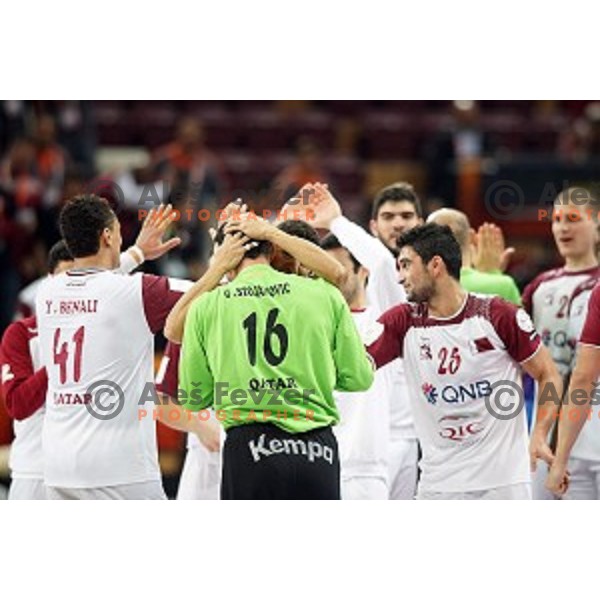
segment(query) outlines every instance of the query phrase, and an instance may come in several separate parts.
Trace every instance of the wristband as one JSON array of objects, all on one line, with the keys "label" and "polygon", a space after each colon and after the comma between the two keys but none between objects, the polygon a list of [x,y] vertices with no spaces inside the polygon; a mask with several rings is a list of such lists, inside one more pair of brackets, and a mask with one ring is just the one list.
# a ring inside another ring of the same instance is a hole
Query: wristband
[{"label": "wristband", "polygon": [[131,247],[130,246],[129,251],[133,253],[136,258],[136,260],[138,264],[138,266],[145,262],[145,257],[143,252],[139,246],[135,245]]}]

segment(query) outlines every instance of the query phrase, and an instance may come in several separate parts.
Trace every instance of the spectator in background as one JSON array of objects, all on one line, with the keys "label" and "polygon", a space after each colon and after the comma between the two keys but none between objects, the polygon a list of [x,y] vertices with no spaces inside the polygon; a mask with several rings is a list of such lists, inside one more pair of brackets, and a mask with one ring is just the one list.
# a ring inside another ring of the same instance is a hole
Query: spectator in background
[{"label": "spectator in background", "polygon": [[7,151],[11,146],[15,139],[24,135],[26,126],[26,102],[17,100],[9,101],[0,101],[0,155]]},{"label": "spectator in background", "polygon": [[72,160],[78,167],[86,178],[92,177],[94,173],[94,162],[96,146],[96,134],[92,103],[85,101],[62,101],[57,103],[55,116],[58,130],[58,141],[68,152]]},{"label": "spectator in background", "polygon": [[426,150],[426,161],[429,166],[428,183],[428,195],[441,198],[445,201],[446,206],[454,206],[457,193],[457,182],[458,170],[460,161],[481,158],[490,152],[491,148],[490,140],[481,128],[479,108],[475,101],[455,101],[453,105],[452,116],[449,126],[444,130],[440,131]]},{"label": "spectator in background", "polygon": [[11,246],[11,235],[13,232],[14,226],[9,219],[7,212],[7,202],[0,188],[0,335],[12,320],[15,305],[20,285],[20,279],[19,274],[13,259],[13,249]]},{"label": "spectator in background", "polygon": [[50,115],[42,114],[37,118],[33,139],[35,147],[35,169],[34,174],[43,185],[43,207],[54,207],[60,199],[68,157],[66,151],[56,142],[56,127],[54,119]]},{"label": "spectator in background", "polygon": [[563,160],[573,163],[579,163],[584,162],[600,154],[600,102],[594,102],[589,104],[586,108],[583,116],[575,120],[569,128],[563,132],[558,141],[558,153]]},{"label": "spectator in background", "polygon": [[296,151],[295,160],[281,171],[275,178],[272,187],[275,197],[282,202],[286,202],[290,198],[295,197],[298,191],[306,184],[318,181],[324,183],[331,183],[322,165],[320,152],[315,142],[310,137],[300,137],[296,143]]},{"label": "spectator in background", "polygon": [[[218,158],[206,147],[203,127],[199,119],[187,115],[178,122],[175,141],[155,151],[149,170],[150,180],[162,179],[169,184],[171,193],[169,200],[178,210],[193,209],[193,219],[181,218],[177,224],[183,241],[181,247],[167,259],[170,263],[179,262],[180,270],[173,272],[178,276],[197,276],[202,265],[208,258],[209,247],[206,243],[206,222],[199,221],[197,214],[199,210],[205,208],[213,213],[226,193],[226,180]],[[185,267],[185,263],[191,268],[188,272]]]}]

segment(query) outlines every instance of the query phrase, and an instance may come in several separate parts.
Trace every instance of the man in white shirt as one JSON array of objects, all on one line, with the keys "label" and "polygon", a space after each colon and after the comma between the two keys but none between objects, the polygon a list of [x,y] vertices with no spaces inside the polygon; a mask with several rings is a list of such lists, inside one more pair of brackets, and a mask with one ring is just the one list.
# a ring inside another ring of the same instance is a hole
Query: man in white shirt
[{"label": "man in white shirt", "polygon": [[[382,369],[376,373],[372,386],[364,392],[333,392],[340,415],[340,422],[334,429],[339,448],[341,496],[341,500],[385,500],[389,498],[388,472],[390,417],[389,404],[390,392],[393,386],[392,371]],[[379,316],[367,302],[366,293],[366,283],[369,273],[341,244],[334,234],[330,234],[321,241],[322,248],[344,265],[349,275],[340,289],[351,311],[354,322],[360,334],[367,333]]]},{"label": "man in white shirt", "polygon": [[[400,356],[404,358],[415,424],[423,453],[418,499],[531,499],[531,490],[526,421],[522,402],[515,404],[517,411],[508,414],[505,394],[514,395],[521,382],[520,366],[536,380],[542,391],[549,385],[561,396],[562,381],[550,356],[525,311],[497,297],[469,294],[460,286],[461,250],[449,227],[431,223],[404,233],[399,240],[400,275],[410,303],[400,304],[385,313],[372,332],[368,350],[379,368]],[[533,463],[539,456],[551,462],[552,455],[546,443],[547,428],[551,424],[546,420],[537,424],[532,437],[531,454]]]},{"label": "man in white shirt", "polygon": [[[314,215],[313,226],[330,230],[340,242],[370,273],[366,290],[368,306],[378,315],[406,300],[404,289],[398,282],[395,258],[397,240],[401,234],[423,222],[420,200],[409,184],[400,182],[381,189],[375,197],[370,227],[372,235],[343,216],[341,207],[325,185],[319,184],[305,188],[303,198],[309,198],[309,206]],[[393,382],[388,403],[390,409],[389,456],[388,460],[389,472],[388,479],[390,499],[413,499],[415,494],[417,479],[418,445],[409,401],[405,375],[402,360],[398,359],[386,367]]]},{"label": "man in white shirt", "polygon": [[[44,477],[50,499],[164,499],[157,457],[155,424],[151,420],[138,418],[138,407],[146,383],[153,380],[153,335],[163,328],[168,313],[183,292],[180,281],[138,273],[131,276],[112,271],[120,264],[121,233],[119,221],[105,199],[90,194],[74,198],[65,205],[60,216],[61,233],[74,260],[73,268],[43,282],[38,292],[36,307],[41,363],[47,370],[48,384],[43,432]],[[170,219],[170,207],[157,212],[154,218],[165,223]],[[161,245],[161,251],[176,246],[176,240]]]}]

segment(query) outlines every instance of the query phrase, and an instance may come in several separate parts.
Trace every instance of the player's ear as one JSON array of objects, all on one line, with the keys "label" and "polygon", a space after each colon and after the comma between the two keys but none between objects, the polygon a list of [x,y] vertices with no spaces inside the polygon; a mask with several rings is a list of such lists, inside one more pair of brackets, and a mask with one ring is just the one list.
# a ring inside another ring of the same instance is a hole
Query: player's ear
[{"label": "player's ear", "polygon": [[435,276],[439,276],[443,271],[444,263],[441,257],[436,254],[431,260],[428,265],[431,269],[431,274]]},{"label": "player's ear", "polygon": [[368,279],[369,275],[369,271],[368,269],[361,265],[358,270],[358,274],[360,279],[364,282]]},{"label": "player's ear", "polygon": [[369,227],[370,231],[373,236],[377,237],[378,233],[377,224],[376,225],[376,220],[372,219],[370,219],[369,223]]},{"label": "player's ear", "polygon": [[111,244],[113,234],[109,227],[105,227],[102,232],[100,238],[101,245],[110,246]]}]

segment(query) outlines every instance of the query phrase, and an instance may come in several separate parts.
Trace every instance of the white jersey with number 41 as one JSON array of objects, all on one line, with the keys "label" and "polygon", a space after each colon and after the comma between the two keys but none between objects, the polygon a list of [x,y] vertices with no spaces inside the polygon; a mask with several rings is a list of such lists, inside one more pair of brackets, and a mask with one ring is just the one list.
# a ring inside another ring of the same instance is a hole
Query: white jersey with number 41
[{"label": "white jersey with number 41", "polygon": [[150,419],[138,419],[139,402],[147,383],[153,381],[154,334],[162,329],[167,315],[188,284],[182,281],[138,273],[131,276],[99,269],[76,269],[47,279],[38,290],[36,305],[41,361],[49,374],[43,437],[45,479],[48,486],[82,488],[122,485],[158,479],[160,475],[157,458],[155,423]]}]

